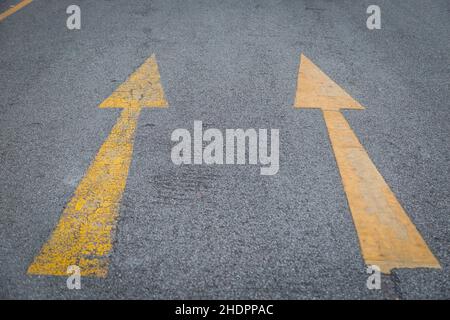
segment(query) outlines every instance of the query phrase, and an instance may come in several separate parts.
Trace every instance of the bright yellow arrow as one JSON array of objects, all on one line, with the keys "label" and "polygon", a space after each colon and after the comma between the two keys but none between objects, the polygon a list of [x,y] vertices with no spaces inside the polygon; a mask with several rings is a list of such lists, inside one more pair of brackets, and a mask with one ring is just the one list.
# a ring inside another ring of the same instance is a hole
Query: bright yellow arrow
[{"label": "bright yellow arrow", "polygon": [[48,241],[44,245],[28,269],[28,274],[53,275],[66,275],[67,267],[71,265],[79,265],[82,275],[106,277],[108,269],[108,255],[112,248],[112,234],[114,230],[119,212],[120,201],[125,188],[133,150],[134,135],[140,112],[142,107],[166,107],[167,103],[161,83],[157,63],[153,54],[108,98],[100,104],[100,108],[115,107],[124,109],[108,137],[101,147],[63,212],[59,222]]},{"label": "bright yellow arrow", "polygon": [[296,95],[294,108],[318,108],[322,109],[325,121],[350,208],[357,231],[363,256],[367,265],[378,265],[383,273],[389,273],[394,268],[413,268],[417,267],[440,268],[439,263],[430,250],[415,227],[363,147],[339,109],[365,109],[307,58],[302,54],[300,64]]}]

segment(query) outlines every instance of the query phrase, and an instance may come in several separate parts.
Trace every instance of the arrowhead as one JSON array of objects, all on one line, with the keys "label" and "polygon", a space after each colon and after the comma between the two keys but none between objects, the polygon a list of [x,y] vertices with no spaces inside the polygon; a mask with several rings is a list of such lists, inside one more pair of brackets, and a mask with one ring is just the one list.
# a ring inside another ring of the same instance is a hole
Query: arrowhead
[{"label": "arrowhead", "polygon": [[296,95],[294,106],[296,108],[319,108],[325,110],[332,110],[336,111],[340,109],[357,109],[361,110],[365,108],[354,99],[315,65],[307,57],[302,54],[300,63]]},{"label": "arrowhead", "polygon": [[166,107],[168,106],[160,80],[160,76],[155,56],[154,54],[149,58],[134,72],[129,76],[127,80],[123,83],[106,99],[98,106],[101,108],[106,108],[110,107],[125,108],[134,106],[145,107]]}]

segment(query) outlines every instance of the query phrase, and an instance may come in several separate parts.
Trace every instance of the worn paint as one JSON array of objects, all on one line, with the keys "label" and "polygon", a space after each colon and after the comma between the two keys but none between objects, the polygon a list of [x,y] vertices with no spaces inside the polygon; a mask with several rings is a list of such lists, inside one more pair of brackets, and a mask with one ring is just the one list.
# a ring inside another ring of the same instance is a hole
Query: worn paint
[{"label": "worn paint", "polygon": [[71,265],[79,265],[82,275],[106,277],[108,269],[108,256],[112,249],[112,238],[119,212],[120,203],[125,187],[133,151],[134,136],[140,112],[142,107],[163,107],[167,106],[154,54],[140,67],[108,98],[99,107],[119,107],[124,108],[118,120],[109,134],[63,212],[59,222],[48,241],[44,245],[28,269],[28,274],[57,275],[66,275],[67,267]]},{"label": "worn paint", "polygon": [[294,108],[319,108],[323,110],[323,114],[349,205],[358,235],[364,260],[369,265],[378,265],[383,273],[388,273],[395,268],[414,268],[419,267],[440,268],[439,263],[430,250],[427,245],[376,167],[339,109],[364,109],[361,105],[349,95],[308,59],[302,55],[300,65],[296,96]]}]

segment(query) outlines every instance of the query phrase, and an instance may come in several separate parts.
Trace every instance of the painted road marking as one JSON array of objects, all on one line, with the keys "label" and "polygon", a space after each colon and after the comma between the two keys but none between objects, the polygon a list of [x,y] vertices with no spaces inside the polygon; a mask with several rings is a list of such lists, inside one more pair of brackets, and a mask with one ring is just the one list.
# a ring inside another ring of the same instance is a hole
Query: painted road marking
[{"label": "painted road marking", "polygon": [[140,112],[143,107],[168,107],[161,82],[156,59],[153,54],[122,84],[104,101],[100,104],[100,108],[116,107],[124,109],[108,137],[99,150],[96,156],[63,212],[59,222],[48,241],[44,245],[28,269],[28,274],[51,275],[66,275],[67,267],[71,265],[79,265],[82,275],[106,277],[108,269],[108,255],[112,248],[112,238],[119,212],[120,201],[125,188],[133,150],[134,135]]},{"label": "painted road marking", "polygon": [[10,8],[4,12],[0,14],[0,21],[1,21],[5,19],[9,16],[13,14],[24,7],[31,3],[34,0],[24,0],[22,1],[16,5]]},{"label": "painted road marking", "polygon": [[373,163],[343,115],[339,109],[365,109],[306,57],[302,54],[300,64],[296,95],[294,108],[318,108],[322,109],[323,114],[345,191],[358,235],[364,260],[369,265],[378,265],[383,273],[389,273],[394,268],[413,268],[417,267],[440,268],[439,263],[432,253],[414,225]]}]

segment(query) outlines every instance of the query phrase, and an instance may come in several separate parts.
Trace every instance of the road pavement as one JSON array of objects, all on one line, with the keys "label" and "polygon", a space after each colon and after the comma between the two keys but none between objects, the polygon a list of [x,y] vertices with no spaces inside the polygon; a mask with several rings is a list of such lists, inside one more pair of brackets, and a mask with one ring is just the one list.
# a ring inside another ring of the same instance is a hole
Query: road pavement
[{"label": "road pavement", "polygon": [[[217,299],[377,299],[450,298],[450,152],[448,139],[450,135],[450,2],[443,0],[376,1],[381,10],[381,30],[369,30],[366,25],[368,1],[273,1],[99,0],[95,1],[35,0],[0,22],[0,244],[0,297],[27,299],[48,298]],[[68,290],[65,276],[28,274],[28,269],[57,226],[64,211],[122,111],[118,109],[97,107],[154,53],[168,108],[142,108],[135,132],[133,153],[113,232],[107,277],[82,277],[82,290]],[[321,110],[293,109],[301,54],[305,55],[366,109],[341,112],[442,268],[397,268],[381,276],[381,290],[368,290],[366,264]],[[171,159],[171,133],[179,127],[192,131],[195,119],[203,122],[204,129],[280,129],[279,173],[271,176],[260,175],[260,165],[175,165]],[[73,3],[81,8],[81,30],[68,30],[66,8]],[[19,1],[7,0],[0,2],[0,13]]]}]

